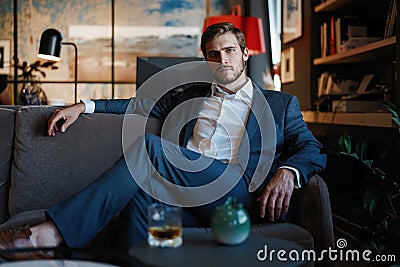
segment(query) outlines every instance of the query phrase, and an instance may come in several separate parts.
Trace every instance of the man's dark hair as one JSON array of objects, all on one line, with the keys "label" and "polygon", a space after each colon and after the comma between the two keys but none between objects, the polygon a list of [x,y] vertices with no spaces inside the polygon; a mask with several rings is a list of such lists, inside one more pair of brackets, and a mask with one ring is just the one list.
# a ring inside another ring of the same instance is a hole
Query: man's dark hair
[{"label": "man's dark hair", "polygon": [[229,32],[233,33],[238,41],[238,43],[242,52],[243,52],[246,47],[246,43],[245,38],[243,33],[240,29],[235,27],[232,23],[226,22],[222,22],[224,23],[211,24],[213,25],[208,26],[204,32],[201,37],[201,50],[204,57],[207,61],[206,49],[205,47],[207,42],[211,41],[214,38],[218,36]]}]

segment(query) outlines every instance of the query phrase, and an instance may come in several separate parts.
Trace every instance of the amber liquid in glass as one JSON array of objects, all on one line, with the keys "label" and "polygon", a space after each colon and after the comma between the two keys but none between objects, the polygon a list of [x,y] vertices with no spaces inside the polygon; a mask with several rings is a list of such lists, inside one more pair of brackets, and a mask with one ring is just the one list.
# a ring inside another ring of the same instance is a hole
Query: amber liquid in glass
[{"label": "amber liquid in glass", "polygon": [[160,239],[174,239],[180,236],[181,236],[182,230],[182,228],[178,226],[163,226],[161,227],[150,227],[149,232],[150,230],[150,234],[155,238]]}]

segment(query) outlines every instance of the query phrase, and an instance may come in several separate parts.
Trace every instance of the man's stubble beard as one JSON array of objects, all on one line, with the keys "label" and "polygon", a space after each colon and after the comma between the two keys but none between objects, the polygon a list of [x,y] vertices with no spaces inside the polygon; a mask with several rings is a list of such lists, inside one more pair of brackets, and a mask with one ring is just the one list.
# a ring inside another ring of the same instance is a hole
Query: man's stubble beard
[{"label": "man's stubble beard", "polygon": [[226,75],[218,75],[218,73],[223,66],[221,65],[216,71],[213,75],[214,78],[218,84],[225,85],[235,82],[242,74],[244,72],[245,62],[243,59],[241,62],[241,69],[237,71],[236,72],[235,67],[233,70],[234,72],[232,77],[230,77]]}]

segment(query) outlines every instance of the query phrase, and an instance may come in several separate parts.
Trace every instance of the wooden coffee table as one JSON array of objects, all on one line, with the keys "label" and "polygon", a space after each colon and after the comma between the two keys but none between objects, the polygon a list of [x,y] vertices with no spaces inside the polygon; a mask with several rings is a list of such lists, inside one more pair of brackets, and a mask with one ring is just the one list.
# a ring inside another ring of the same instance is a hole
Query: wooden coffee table
[{"label": "wooden coffee table", "polygon": [[[171,266],[175,267],[184,266],[194,267],[196,266],[209,267],[214,266],[218,267],[225,266],[282,266],[292,266],[307,265],[307,263],[290,261],[288,255],[289,251],[294,250],[298,251],[300,255],[304,248],[296,243],[276,238],[257,235],[250,235],[248,239],[243,243],[239,245],[231,246],[222,245],[217,242],[211,234],[184,234],[183,239],[183,245],[178,248],[159,248],[149,247],[145,242],[132,246],[129,251],[129,255],[141,261],[146,265],[155,266]],[[259,253],[260,258],[264,256],[265,245],[269,254],[273,250],[275,250],[272,262],[269,258],[263,261],[258,259],[257,254],[261,249],[264,252]],[[288,261],[284,262],[277,259],[277,252],[280,250],[285,250]]]}]

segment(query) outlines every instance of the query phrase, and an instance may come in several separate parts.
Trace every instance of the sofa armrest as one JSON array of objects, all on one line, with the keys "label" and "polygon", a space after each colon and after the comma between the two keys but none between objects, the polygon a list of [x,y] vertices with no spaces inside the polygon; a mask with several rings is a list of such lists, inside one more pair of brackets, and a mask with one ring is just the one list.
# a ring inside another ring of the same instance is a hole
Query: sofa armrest
[{"label": "sofa armrest", "polygon": [[2,127],[0,131],[0,223],[4,222],[9,216],[8,203],[11,172],[11,167],[13,158],[14,142],[14,131],[15,111],[12,107],[0,105],[0,120]]},{"label": "sofa armrest", "polygon": [[294,192],[293,201],[295,206],[294,213],[295,211],[294,223],[303,227],[314,237],[314,246],[316,251],[320,251],[329,247],[333,247],[334,238],[331,208],[329,194],[327,186],[324,180],[320,176],[316,175],[310,179],[309,184]]}]

